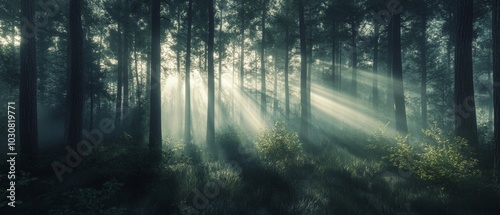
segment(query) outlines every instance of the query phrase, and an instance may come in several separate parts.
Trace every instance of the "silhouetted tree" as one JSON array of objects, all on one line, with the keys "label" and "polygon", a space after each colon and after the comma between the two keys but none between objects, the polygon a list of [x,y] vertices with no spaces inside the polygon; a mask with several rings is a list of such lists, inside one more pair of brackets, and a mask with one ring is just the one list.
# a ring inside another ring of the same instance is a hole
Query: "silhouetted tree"
[{"label": "silhouetted tree", "polygon": [[306,38],[306,29],[304,17],[304,4],[303,0],[299,0],[298,11],[299,9],[299,18],[300,40],[301,66],[300,81],[301,106],[301,131],[300,136],[303,141],[308,140],[308,125],[309,121],[308,116],[309,116],[308,103],[307,77],[307,61]]},{"label": "silhouetted tree", "polygon": [[493,87],[494,95],[494,133],[495,155],[495,172],[497,179],[500,178],[500,1],[496,0],[493,0],[493,22],[492,26],[493,38],[493,77],[494,83]]},{"label": "silhouetted tree", "polygon": [[151,0],[151,7],[152,21],[151,28],[152,32],[151,37],[151,81],[150,92],[151,96],[150,113],[150,122],[149,141],[149,145],[150,149],[161,148],[162,141],[162,137],[161,116],[161,82],[160,77],[161,72],[160,41],[160,0]]},{"label": "silhouetted tree", "polygon": [[213,146],[215,142],[215,131],[214,114],[215,110],[214,103],[214,72],[214,41],[215,21],[214,0],[208,0],[209,29],[208,40],[208,99],[207,122],[207,146]]},{"label": "silhouetted tree", "polygon": [[[34,26],[35,2],[30,0],[21,0],[21,33],[20,56],[21,61],[20,68],[19,104],[19,128],[21,152],[29,159],[35,158],[38,146],[37,110],[37,81],[36,58],[36,26]],[[32,26],[33,28],[27,27]]]},{"label": "silhouetted tree", "polygon": [[392,19],[391,38],[393,43],[392,48],[392,67],[394,94],[395,111],[396,129],[400,134],[405,135],[408,133],[405,102],[403,82],[402,66],[401,51],[401,21],[400,14],[394,14]]},{"label": "silhouetted tree", "polygon": [[190,91],[191,85],[190,78],[191,72],[190,74],[191,64],[191,45],[192,23],[192,8],[193,0],[189,0],[188,6],[187,19],[187,32],[186,51],[186,55],[185,64],[186,68],[185,81],[185,130],[184,139],[187,144],[191,143],[191,95]]},{"label": "silhouetted tree", "polygon": [[455,127],[456,135],[465,138],[471,146],[476,147],[478,143],[477,128],[476,109],[474,93],[473,77],[472,56],[472,44],[473,22],[473,0],[458,0],[458,10],[456,15],[455,64],[454,63],[455,75]]},{"label": "silhouetted tree", "polygon": [[70,98],[70,109],[68,141],[70,146],[76,147],[81,139],[82,133],[83,111],[83,66],[84,68],[83,59],[83,34],[81,16],[81,7],[82,1],[70,1],[70,16],[69,18],[70,24],[71,50],[70,56],[71,60],[71,70],[70,93],[69,100]]}]

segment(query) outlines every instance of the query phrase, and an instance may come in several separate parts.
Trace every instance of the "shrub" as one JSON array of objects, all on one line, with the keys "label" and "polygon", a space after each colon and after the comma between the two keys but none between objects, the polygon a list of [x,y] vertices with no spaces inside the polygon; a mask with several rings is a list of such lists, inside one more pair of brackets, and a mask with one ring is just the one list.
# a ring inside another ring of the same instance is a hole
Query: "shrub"
[{"label": "shrub", "polygon": [[62,194],[67,197],[68,204],[57,209],[49,211],[49,214],[56,215],[91,215],[95,214],[116,215],[124,214],[125,210],[124,208],[120,208],[114,207],[106,208],[106,202],[112,199],[115,195],[121,188],[122,184],[118,183],[116,180],[112,180],[105,183],[103,189],[99,190],[88,188],[83,188],[68,192]]},{"label": "shrub", "polygon": [[284,172],[288,167],[292,167],[303,166],[305,158],[304,157],[302,144],[299,140],[298,134],[290,132],[286,129],[284,122],[280,121],[275,124],[275,126],[270,130],[263,131],[260,136],[256,142],[257,149],[259,153],[259,157],[265,162],[269,165],[274,167],[280,172]]},{"label": "shrub", "polygon": [[413,172],[422,180],[437,182],[443,184],[451,182],[460,182],[468,179],[471,177],[481,175],[477,167],[478,160],[474,158],[475,154],[465,139],[458,137],[448,137],[435,125],[428,129],[423,131],[423,138],[419,147],[414,147],[408,144],[408,138],[400,136],[396,138],[396,145],[389,148],[389,155],[384,157],[389,161],[396,166]]}]

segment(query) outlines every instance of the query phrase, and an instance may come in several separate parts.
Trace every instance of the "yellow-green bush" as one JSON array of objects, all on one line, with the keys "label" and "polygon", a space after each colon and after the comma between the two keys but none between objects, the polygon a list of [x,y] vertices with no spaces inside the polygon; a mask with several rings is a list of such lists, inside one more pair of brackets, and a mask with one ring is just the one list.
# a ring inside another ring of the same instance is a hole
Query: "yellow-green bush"
[{"label": "yellow-green bush", "polygon": [[281,172],[285,171],[287,167],[293,167],[302,166],[305,160],[303,150],[302,144],[300,141],[297,133],[293,133],[287,130],[284,122],[278,121],[272,129],[262,132],[255,144],[259,153],[259,157],[269,165],[274,167]]},{"label": "yellow-green bush", "polygon": [[463,181],[473,176],[477,176],[481,173],[477,167],[478,161],[475,157],[474,149],[470,147],[465,139],[458,137],[450,137],[442,133],[444,132],[435,125],[428,129],[423,131],[423,137],[419,145],[413,146],[408,143],[408,138],[399,136],[396,139],[396,144],[387,148],[388,150],[388,155],[384,157],[394,165],[406,170],[409,170],[416,174],[420,179],[442,183],[457,182]]}]

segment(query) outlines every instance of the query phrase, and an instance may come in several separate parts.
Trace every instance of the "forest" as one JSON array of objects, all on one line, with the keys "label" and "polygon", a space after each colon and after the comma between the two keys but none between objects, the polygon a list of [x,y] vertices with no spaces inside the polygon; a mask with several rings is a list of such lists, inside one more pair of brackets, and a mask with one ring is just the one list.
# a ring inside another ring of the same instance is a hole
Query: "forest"
[{"label": "forest", "polygon": [[500,0],[22,0],[16,1],[0,0],[0,194],[0,214],[73,215],[165,214],[170,215],[307,215],[358,214],[500,214]]}]

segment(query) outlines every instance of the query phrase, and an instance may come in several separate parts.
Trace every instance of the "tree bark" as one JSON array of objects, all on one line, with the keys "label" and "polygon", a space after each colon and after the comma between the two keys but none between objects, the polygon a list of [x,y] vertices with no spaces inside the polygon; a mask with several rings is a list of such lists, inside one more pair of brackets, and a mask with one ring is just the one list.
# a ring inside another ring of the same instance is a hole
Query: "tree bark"
[{"label": "tree bark", "polygon": [[152,9],[152,23],[151,27],[152,31],[151,44],[151,81],[150,92],[151,96],[150,113],[150,121],[149,144],[150,149],[158,150],[161,149],[162,140],[161,115],[161,74],[160,40],[160,0],[152,0],[151,11]]},{"label": "tree bark", "polygon": [[240,70],[240,86],[241,104],[239,104],[243,107],[240,109],[240,123],[243,123],[244,119],[243,113],[244,99],[244,79],[245,73],[244,69],[245,61],[245,50],[244,52],[245,46],[245,1],[247,0],[241,0],[241,12],[240,10],[241,21],[240,32],[241,36],[240,55],[241,55]]},{"label": "tree bark", "polygon": [[191,57],[191,49],[192,15],[192,8],[193,0],[189,0],[188,7],[188,11],[187,30],[186,53],[186,57],[185,62],[186,66],[185,83],[185,120],[184,139],[186,144],[191,144],[191,107],[190,84],[190,79]]},{"label": "tree bark", "polygon": [[115,114],[115,126],[116,128],[120,127],[122,118],[122,102],[123,82],[123,70],[122,72],[123,66],[123,50],[122,45],[121,45],[123,41],[121,33],[121,26],[122,25],[118,24],[118,34],[120,38],[119,39],[119,44],[117,72],[117,92]]},{"label": "tree bark", "polygon": [[355,19],[357,18],[354,16],[352,17],[351,26],[351,31],[352,35],[351,36],[353,48],[352,46],[352,69],[351,88],[351,93],[354,99],[355,98],[357,97],[357,44],[356,40],[357,34],[357,25]]},{"label": "tree bark", "polygon": [[420,30],[422,33],[419,44],[420,59],[421,79],[421,121],[422,119],[421,125],[423,129],[426,129],[428,124],[427,119],[427,54],[426,56],[427,48],[427,39],[426,35],[427,29],[427,19],[426,14],[422,15],[422,25]]},{"label": "tree bark", "polygon": [[285,33],[285,104],[286,120],[289,121],[290,119],[290,98],[289,79],[289,30],[288,26],[286,26]]},{"label": "tree bark", "polygon": [[261,20],[262,33],[261,48],[260,52],[261,62],[261,93],[261,116],[266,116],[267,114],[267,106],[266,85],[266,79],[265,58],[265,35],[266,37],[265,22],[266,17],[267,13],[265,6],[266,7],[264,4],[263,8]]},{"label": "tree bark", "polygon": [[[130,56],[129,49],[129,38],[130,34],[129,19],[129,0],[124,0],[124,5],[125,9],[124,14],[124,32],[123,39],[124,37],[123,44],[124,48],[123,53],[123,104],[123,115],[125,119],[128,117],[129,113],[129,60]],[[125,122],[125,123],[128,128],[128,123]],[[124,120],[127,121],[129,120]]]},{"label": "tree bark", "polygon": [[493,46],[493,77],[494,85],[493,83],[494,105],[494,133],[495,155],[495,173],[497,180],[497,182],[500,177],[500,1],[494,0],[493,9]]},{"label": "tree bark", "polygon": [[81,140],[83,116],[82,117],[83,109],[83,76],[84,78],[83,69],[84,66],[83,61],[83,34],[81,18],[81,1],[70,1],[70,11],[71,11],[69,19],[70,25],[71,49],[71,72],[70,99],[70,115],[69,122],[70,122],[68,135],[69,145],[75,150],[77,145]]},{"label": "tree bark", "polygon": [[455,62],[454,66],[455,72],[455,127],[456,135],[466,139],[471,146],[477,148],[478,144],[477,125],[477,121],[475,109],[474,89],[473,82],[472,51],[473,14],[473,0],[459,0],[458,3],[459,7],[457,12],[457,16],[455,46]]},{"label": "tree bark", "polygon": [[392,36],[393,46],[392,59],[392,63],[394,95],[394,100],[396,127],[396,131],[400,134],[404,136],[408,133],[405,105],[404,89],[403,82],[402,66],[401,51],[401,35],[400,30],[401,28],[400,23],[401,21],[400,14],[394,14],[393,17]]},{"label": "tree bark", "polygon": [[379,100],[378,81],[378,66],[379,60],[378,62],[379,50],[379,32],[380,26],[378,22],[376,20],[375,25],[374,45],[373,64],[373,75],[372,96],[372,100],[374,108],[378,108],[379,104]]},{"label": "tree bark", "polygon": [[27,28],[28,25],[33,25],[34,21],[35,7],[34,1],[28,0],[21,0],[21,7],[22,18],[21,23],[21,34],[20,57],[21,62],[20,67],[19,109],[19,129],[21,153],[26,156],[27,159],[35,159],[37,153],[38,147],[37,111],[37,81],[36,58],[36,27],[32,29]]},{"label": "tree bark", "polygon": [[208,93],[207,128],[207,144],[210,148],[210,146],[214,146],[215,140],[215,132],[214,113],[215,111],[214,102],[214,45],[215,21],[214,0],[208,0],[209,27],[208,42]]},{"label": "tree bark", "polygon": [[299,17],[300,41],[301,63],[300,85],[301,95],[301,130],[300,137],[302,141],[306,141],[309,139],[308,132],[309,134],[308,127],[308,109],[307,101],[308,103],[307,84],[307,60],[306,37],[306,27],[304,19],[304,0],[299,0]]}]

